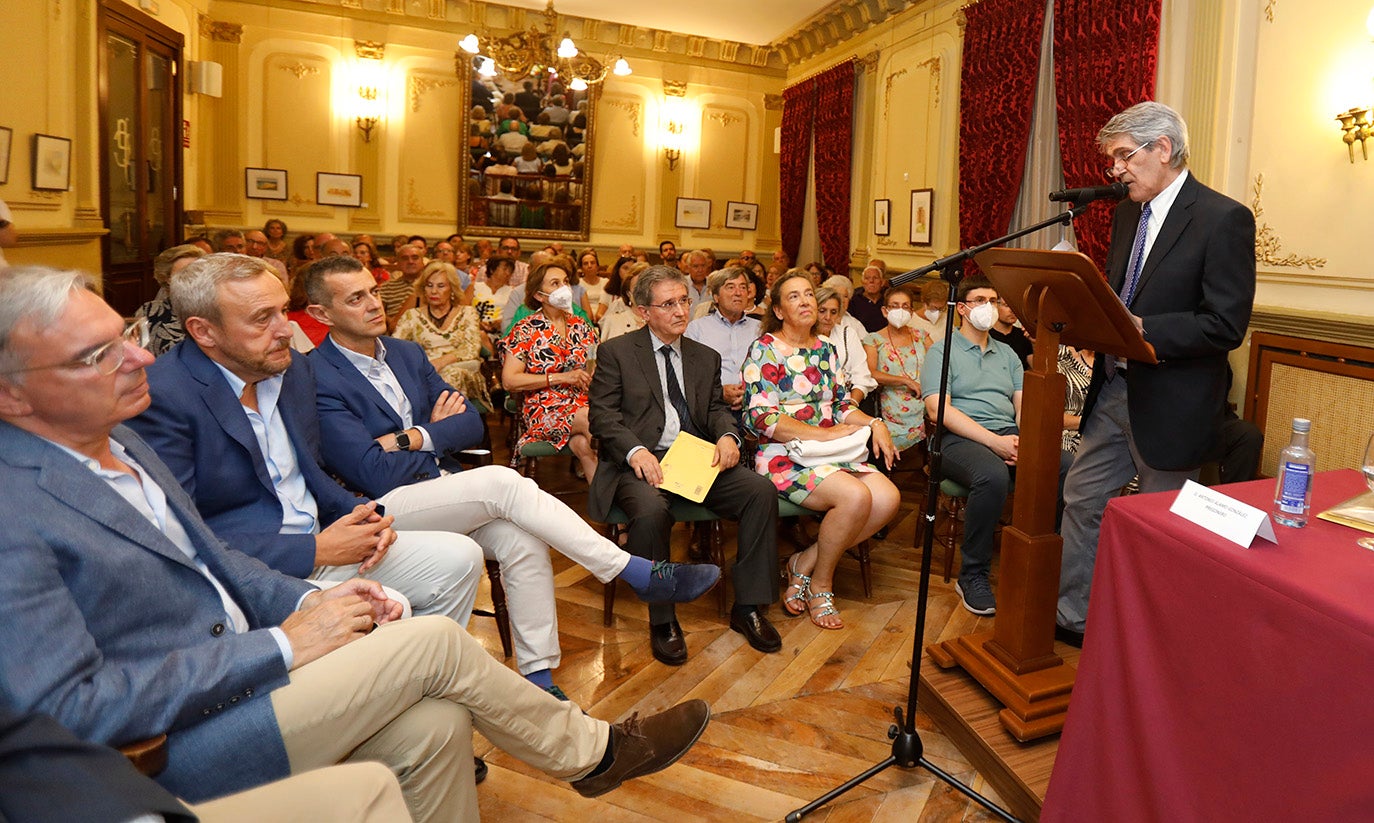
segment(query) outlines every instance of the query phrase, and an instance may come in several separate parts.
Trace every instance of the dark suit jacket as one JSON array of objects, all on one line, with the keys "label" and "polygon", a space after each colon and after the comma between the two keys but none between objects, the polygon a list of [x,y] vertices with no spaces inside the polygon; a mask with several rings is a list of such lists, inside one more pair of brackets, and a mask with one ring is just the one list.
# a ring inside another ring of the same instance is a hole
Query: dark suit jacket
[{"label": "dark suit jacket", "polygon": [[[600,463],[589,491],[588,507],[592,518],[604,520],[610,510],[621,475],[631,470],[625,460],[630,450],[637,446],[655,449],[666,422],[666,400],[661,387],[655,352],[656,341],[647,327],[600,344],[597,354],[597,364],[589,394],[589,421],[592,434],[600,440]],[[739,431],[720,390],[720,355],[711,348],[683,337],[680,341],[684,372],[685,394],[692,422],[699,430],[710,433],[712,441]]]},{"label": "dark suit jacket", "polygon": [[[315,565],[315,536],[310,534],[280,534],[283,511],[247,415],[218,368],[189,338],[147,367],[152,403],[148,410],[127,423],[155,450],[196,504],[202,517],[223,540],[285,574],[300,578],[309,577]],[[316,499],[322,528],[363,502],[330,477],[320,466],[320,438],[313,371],[307,358],[295,354],[285,374],[278,406],[308,489]]]},{"label": "dark suit jacket", "polygon": [[0,790],[0,819],[14,823],[71,823],[123,823],[144,815],[157,814],[176,822],[197,820],[187,807],[156,783],[138,772],[123,755],[109,748],[81,740],[49,717],[39,714],[18,715],[0,707]]},{"label": "dark suit jacket", "polygon": [[[1127,371],[1130,424],[1138,450],[1147,464],[1159,470],[1190,470],[1202,464],[1220,425],[1227,383],[1227,353],[1241,345],[1248,325],[1255,292],[1254,214],[1243,205],[1201,184],[1190,173],[1170,210],[1142,268],[1131,311],[1143,319],[1145,339],[1152,344],[1160,362],[1156,365],[1131,362]],[[1118,293],[1122,286],[1142,206],[1128,199],[1116,207],[1107,266],[1108,281]],[[1082,417],[1082,427],[1088,427],[1094,402],[1105,380],[1105,357],[1099,354]]]},{"label": "dark suit jacket", "polygon": [[482,442],[484,426],[480,413],[472,406],[437,423],[429,422],[435,402],[443,391],[456,391],[439,376],[418,344],[389,337],[382,338],[387,352],[387,361],[412,405],[413,425],[424,427],[431,436],[436,451],[384,451],[375,438],[403,429],[402,420],[369,381],[348,360],[329,336],[310,354],[315,368],[323,457],[326,465],[352,487],[376,499],[395,488],[440,476],[440,468],[452,471],[462,470],[455,455]]},{"label": "dark suit jacket", "polygon": [[23,515],[9,518],[0,536],[0,676],[0,704],[13,711],[47,713],[82,738],[113,746],[168,733],[168,766],[157,782],[193,802],[258,785],[288,775],[287,757],[268,693],[288,682],[288,672],[275,638],[262,629],[279,625],[314,586],[273,571],[254,559],[227,548],[198,516],[194,504],[150,448],[123,425],[112,434],[165,492],[169,507],[184,525],[199,557],[245,613],[252,631],[239,635],[228,629],[220,594],[180,549],[99,477],[59,447],[8,424],[0,422],[0,468],[10,509]]}]

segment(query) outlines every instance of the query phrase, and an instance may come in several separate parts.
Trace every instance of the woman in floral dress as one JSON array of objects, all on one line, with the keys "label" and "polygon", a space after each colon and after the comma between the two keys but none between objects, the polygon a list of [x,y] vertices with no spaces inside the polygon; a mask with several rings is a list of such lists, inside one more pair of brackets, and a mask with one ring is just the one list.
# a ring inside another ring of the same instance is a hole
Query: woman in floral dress
[{"label": "woman in floral dress", "polygon": [[783,607],[791,616],[807,612],[813,623],[828,630],[844,627],[834,603],[833,575],[842,552],[872,535],[895,515],[900,499],[896,486],[868,462],[839,462],[808,466],[792,461],[785,446],[790,441],[832,441],[871,426],[873,449],[890,468],[897,454],[885,423],[856,409],[837,375],[837,355],[834,346],[816,335],[817,307],[811,280],[801,273],[781,276],[770,290],[770,310],[764,321],[762,336],[752,344],[743,366],[745,426],[758,435],[760,444],[755,469],[772,480],[780,495],[801,506],[824,513],[816,543],[790,558]]},{"label": "woman in floral dress", "polygon": [[863,340],[871,373],[880,386],[880,413],[891,431],[896,449],[903,451],[924,440],[925,409],[921,396],[919,378],[926,351],[932,342],[930,335],[912,326],[914,300],[912,292],[902,285],[887,290],[881,310],[888,323],[884,328],[865,336]]},{"label": "woman in floral dress", "polygon": [[444,381],[456,388],[484,414],[494,407],[480,369],[482,349],[491,347],[480,327],[478,313],[472,306],[459,304],[458,297],[461,291],[456,269],[451,264],[435,261],[428,265],[417,280],[416,307],[405,311],[398,320],[394,337],[419,343]]},{"label": "woman in floral dress", "polygon": [[568,279],[574,263],[564,255],[531,268],[525,284],[525,305],[535,310],[515,325],[506,339],[502,381],[508,391],[525,393],[522,411],[523,431],[517,446],[541,440],[560,448],[567,445],[580,462],[586,480],[590,483],[598,461],[592,449],[588,420],[588,391],[592,378],[587,366],[592,347],[598,342],[594,328],[572,312],[572,290]]}]

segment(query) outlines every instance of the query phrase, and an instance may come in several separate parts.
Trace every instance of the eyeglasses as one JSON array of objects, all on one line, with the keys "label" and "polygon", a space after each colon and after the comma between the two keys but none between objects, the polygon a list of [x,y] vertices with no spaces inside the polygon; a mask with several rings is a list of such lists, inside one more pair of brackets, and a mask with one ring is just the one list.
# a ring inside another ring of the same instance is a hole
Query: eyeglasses
[{"label": "eyeglasses", "polygon": [[1105,171],[1105,173],[1108,179],[1116,179],[1117,175],[1116,169],[1118,165],[1125,167],[1128,162],[1134,155],[1152,145],[1154,141],[1150,140],[1138,146],[1134,149],[1128,152],[1123,153],[1119,152],[1111,157],[1112,162]]},{"label": "eyeglasses", "polygon": [[977,306],[990,303],[999,307],[1007,305],[1005,300],[1001,298],[993,298],[980,297],[976,298],[960,301],[968,305]]},{"label": "eyeglasses", "polygon": [[108,376],[118,371],[126,360],[127,344],[146,349],[150,339],[148,319],[139,317],[120,336],[100,346],[86,355],[68,362],[10,370],[4,373],[10,374],[51,369],[69,369],[94,367],[101,376]]},{"label": "eyeglasses", "polygon": [[647,308],[654,308],[669,312],[679,309],[687,310],[691,308],[692,302],[691,297],[684,297],[674,301],[666,301],[662,303],[654,304],[649,304]]}]

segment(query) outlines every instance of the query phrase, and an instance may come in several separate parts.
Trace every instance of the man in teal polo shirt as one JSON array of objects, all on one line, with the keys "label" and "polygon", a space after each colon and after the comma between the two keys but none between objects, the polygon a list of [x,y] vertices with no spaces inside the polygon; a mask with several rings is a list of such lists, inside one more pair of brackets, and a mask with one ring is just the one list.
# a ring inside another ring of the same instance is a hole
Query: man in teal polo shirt
[{"label": "man in teal polo shirt", "polygon": [[943,351],[947,341],[951,347],[942,447],[944,476],[970,489],[966,507],[961,569],[956,587],[965,608],[977,615],[995,614],[996,602],[988,578],[996,524],[1005,503],[1018,455],[1023,373],[1021,361],[1009,346],[990,338],[989,331],[998,318],[996,291],[985,277],[973,276],[961,281],[957,294],[957,312],[963,319],[962,325],[949,340],[936,342],[927,353],[920,379],[928,419],[935,419],[940,393]]}]

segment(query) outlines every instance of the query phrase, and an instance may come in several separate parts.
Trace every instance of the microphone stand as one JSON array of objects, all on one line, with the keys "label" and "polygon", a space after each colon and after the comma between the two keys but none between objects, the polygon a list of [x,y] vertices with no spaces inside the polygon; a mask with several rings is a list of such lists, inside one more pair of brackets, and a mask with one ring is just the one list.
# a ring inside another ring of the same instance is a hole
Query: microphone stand
[{"label": "microphone stand", "polygon": [[922,767],[1002,820],[1017,823],[1018,819],[931,762],[923,756],[923,745],[916,727],[916,714],[931,573],[935,515],[940,483],[943,478],[941,442],[944,424],[952,335],[958,285],[963,278],[963,265],[976,254],[1057,224],[1068,225],[1088,207],[1092,199],[1078,200],[1065,212],[987,243],[959,251],[923,267],[897,275],[890,282],[898,286],[937,270],[950,286],[947,306],[939,399],[935,432],[929,442],[929,474],[916,621],[913,639],[913,655],[906,710],[899,706],[893,709],[895,724],[889,727],[888,736],[892,741],[892,753],[885,759],[806,805],[787,814],[785,823],[796,823],[808,814],[829,803],[892,766],[908,769]]}]

